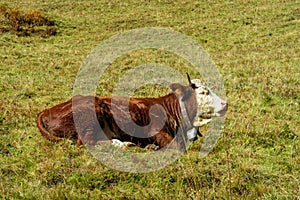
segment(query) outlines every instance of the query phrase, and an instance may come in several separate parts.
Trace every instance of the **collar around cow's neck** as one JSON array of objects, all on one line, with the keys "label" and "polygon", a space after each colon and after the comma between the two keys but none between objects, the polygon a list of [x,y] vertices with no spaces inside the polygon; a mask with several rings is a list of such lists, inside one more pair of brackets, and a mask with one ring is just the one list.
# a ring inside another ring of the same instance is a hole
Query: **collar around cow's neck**
[{"label": "collar around cow's neck", "polygon": [[186,107],[184,101],[183,102],[181,97],[179,100],[179,102],[181,111],[184,122],[187,124],[187,128],[190,129],[192,126],[190,119],[188,115]]},{"label": "collar around cow's neck", "polygon": [[[197,129],[198,127],[193,126],[191,123],[191,121],[188,115],[186,107],[184,101],[182,101],[182,98],[179,98],[179,102],[182,116],[184,122],[186,123],[187,127],[187,137],[189,141],[195,141],[197,138],[197,134],[198,130]],[[182,123],[181,125],[183,125]]]}]

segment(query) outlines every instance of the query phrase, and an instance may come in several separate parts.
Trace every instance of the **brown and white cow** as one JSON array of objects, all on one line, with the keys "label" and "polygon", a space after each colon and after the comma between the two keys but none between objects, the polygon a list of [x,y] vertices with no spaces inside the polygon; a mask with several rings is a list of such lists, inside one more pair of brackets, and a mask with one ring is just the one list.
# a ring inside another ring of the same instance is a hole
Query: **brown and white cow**
[{"label": "brown and white cow", "polygon": [[45,110],[38,115],[37,122],[37,126],[43,135],[51,140],[57,141],[66,138],[73,138],[77,139],[77,145],[87,144],[91,145],[98,144],[109,141],[114,143],[123,145],[125,141],[144,147],[150,144],[155,144],[158,148],[169,147],[184,149],[187,140],[194,141],[197,137],[197,127],[208,123],[212,117],[224,116],[228,108],[227,103],[217,96],[208,88],[202,84],[200,80],[196,79],[190,80],[189,75],[188,78],[190,83],[187,87],[177,83],[169,85],[173,93],[157,98],[137,98],[115,97],[87,96],[83,96],[77,95],[68,101]]}]

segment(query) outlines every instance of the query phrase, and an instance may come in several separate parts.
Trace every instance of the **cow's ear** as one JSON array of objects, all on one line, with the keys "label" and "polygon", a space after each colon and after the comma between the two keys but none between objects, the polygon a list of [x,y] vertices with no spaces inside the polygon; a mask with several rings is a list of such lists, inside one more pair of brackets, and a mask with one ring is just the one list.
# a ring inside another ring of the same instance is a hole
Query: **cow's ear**
[{"label": "cow's ear", "polygon": [[171,83],[170,87],[175,94],[181,97],[182,97],[182,101],[184,101],[192,95],[192,88],[189,86],[184,86],[180,84],[176,83],[172,84]]},{"label": "cow's ear", "polygon": [[172,90],[173,92],[180,91],[182,90],[183,86],[181,84],[177,83],[174,83],[169,86]]}]

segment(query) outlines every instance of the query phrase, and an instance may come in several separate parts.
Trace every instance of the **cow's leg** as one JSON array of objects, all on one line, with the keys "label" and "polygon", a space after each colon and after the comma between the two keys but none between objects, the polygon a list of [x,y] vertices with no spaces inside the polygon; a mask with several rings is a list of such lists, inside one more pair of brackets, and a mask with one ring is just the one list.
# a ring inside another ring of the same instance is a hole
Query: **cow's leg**
[{"label": "cow's leg", "polygon": [[164,147],[168,148],[177,149],[179,150],[180,148],[180,144],[174,140],[173,140],[174,138],[165,131],[161,131],[158,133],[153,137],[156,143],[158,144],[159,148],[163,148]]},{"label": "cow's leg", "polygon": [[134,143],[125,141],[123,142],[117,139],[112,139],[112,145],[118,147],[122,147],[120,148],[126,149],[128,147],[132,147],[137,145],[135,144]]},{"label": "cow's leg", "polygon": [[122,143],[127,147],[132,147],[136,146],[136,144],[131,142],[125,141]]},{"label": "cow's leg", "polygon": [[158,146],[154,144],[149,144],[144,148],[147,150],[154,150],[155,151],[159,149],[159,146]]},{"label": "cow's leg", "polygon": [[126,149],[128,147],[132,147],[137,145],[131,142],[123,142],[117,139],[112,139],[110,140],[100,140],[95,143],[96,145],[109,144],[114,145],[112,146],[123,148],[121,149]]},{"label": "cow's leg", "polygon": [[82,145],[83,145],[83,143],[79,136],[78,135],[76,146],[78,147]]}]

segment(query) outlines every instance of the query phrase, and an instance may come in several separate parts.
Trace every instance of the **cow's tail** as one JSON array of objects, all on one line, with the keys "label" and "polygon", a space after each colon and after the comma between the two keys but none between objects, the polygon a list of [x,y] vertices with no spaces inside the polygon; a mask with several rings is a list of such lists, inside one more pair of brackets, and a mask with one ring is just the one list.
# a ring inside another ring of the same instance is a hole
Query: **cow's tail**
[{"label": "cow's tail", "polygon": [[52,134],[47,130],[46,129],[44,126],[43,119],[45,116],[45,111],[44,111],[40,113],[39,112],[37,119],[37,126],[40,131],[44,137],[48,138],[50,140],[55,141],[59,141],[63,139]]}]

